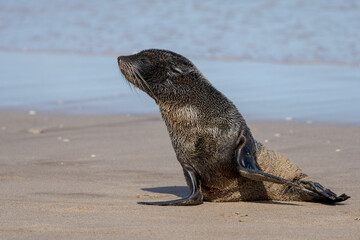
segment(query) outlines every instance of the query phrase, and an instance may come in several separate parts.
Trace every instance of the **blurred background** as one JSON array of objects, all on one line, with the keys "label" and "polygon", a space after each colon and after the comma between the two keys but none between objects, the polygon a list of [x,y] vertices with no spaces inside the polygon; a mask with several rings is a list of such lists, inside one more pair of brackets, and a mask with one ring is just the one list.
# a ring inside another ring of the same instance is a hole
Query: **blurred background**
[{"label": "blurred background", "polygon": [[192,60],[210,81],[231,100],[235,103],[246,119],[269,120],[293,120],[311,122],[350,123],[360,124],[360,2],[355,0],[340,1],[322,0],[317,1],[285,0],[225,1],[218,0],[200,1],[132,0],[104,1],[86,0],[12,1],[0,0],[0,110],[23,111],[69,114],[146,114],[159,112],[156,105],[146,94],[139,91],[133,92],[128,86],[117,67],[116,57],[137,52],[149,48],[158,48],[171,50],[181,54]]}]

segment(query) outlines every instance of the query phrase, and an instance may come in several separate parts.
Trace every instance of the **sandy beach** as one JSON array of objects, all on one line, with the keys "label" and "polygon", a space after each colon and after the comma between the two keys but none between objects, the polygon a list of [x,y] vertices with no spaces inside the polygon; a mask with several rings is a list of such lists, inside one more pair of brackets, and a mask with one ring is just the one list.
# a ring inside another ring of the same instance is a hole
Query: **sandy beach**
[{"label": "sandy beach", "polygon": [[248,123],[256,139],[287,155],[312,177],[336,192],[349,194],[352,198],[342,204],[332,205],[298,202],[250,202],[216,203],[206,202],[202,205],[190,207],[162,207],[138,205],[137,201],[174,199],[187,194],[187,188],[179,165],[176,159],[164,124],[158,115],[121,116],[83,116],[30,114],[6,111],[0,113],[0,184],[1,188],[0,211],[0,239],[222,239],[360,239],[360,200],[359,185],[360,125],[322,125],[298,123],[291,121],[275,122],[253,121]]},{"label": "sandy beach", "polygon": [[[300,0],[246,1],[225,2],[220,0],[204,1],[100,1],[92,0],[52,1],[0,0],[0,240],[85,239],[287,239],[360,239],[360,94],[360,10],[359,1],[304,1]],[[236,105],[247,121],[256,139],[289,157],[315,180],[339,194],[346,193],[352,197],[346,202],[334,205],[299,202],[260,202],[206,203],[191,207],[163,207],[138,205],[137,201],[150,201],[174,199],[187,195],[188,189],[165,127],[154,101],[144,93],[130,88],[120,73],[116,60],[119,55],[132,54],[148,48],[168,49],[183,55],[192,60],[210,82]]]}]

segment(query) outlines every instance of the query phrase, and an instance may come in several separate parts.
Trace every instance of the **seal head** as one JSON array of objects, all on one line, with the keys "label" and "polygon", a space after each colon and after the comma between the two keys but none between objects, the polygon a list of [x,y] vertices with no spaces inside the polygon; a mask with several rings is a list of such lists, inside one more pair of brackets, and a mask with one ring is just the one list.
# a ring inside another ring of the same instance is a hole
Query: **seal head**
[{"label": "seal head", "polygon": [[[128,81],[141,90],[145,92],[157,102],[174,100],[179,101],[179,97],[185,99],[189,92],[189,88],[198,88],[199,83],[193,79],[203,78],[202,74],[190,60],[176,53],[165,50],[149,49],[130,56],[118,56],[118,64],[122,73]],[[210,84],[208,80],[206,84]]]}]

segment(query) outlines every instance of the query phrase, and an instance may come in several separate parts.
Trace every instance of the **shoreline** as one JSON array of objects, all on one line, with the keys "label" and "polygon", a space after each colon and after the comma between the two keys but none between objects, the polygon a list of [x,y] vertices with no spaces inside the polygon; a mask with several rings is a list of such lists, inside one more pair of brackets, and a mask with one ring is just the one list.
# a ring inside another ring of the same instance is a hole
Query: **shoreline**
[{"label": "shoreline", "polygon": [[[285,65],[272,63],[230,62],[194,60],[194,62],[212,84],[235,104],[246,119],[282,120],[288,118],[303,121],[360,124],[360,108],[353,103],[360,102],[360,96],[357,91],[360,86],[360,68],[319,65]],[[28,111],[33,110],[40,113],[83,114],[108,115],[158,113],[158,108],[152,99],[140,91],[132,90],[122,76],[116,64],[116,58],[103,56],[64,55],[24,53],[5,53],[0,51],[1,92],[0,97],[0,111],[7,110]],[[18,65],[22,66],[22,71],[18,71]]]},{"label": "shoreline", "polygon": [[[152,118],[158,118],[162,121],[160,112],[138,113],[127,113],[107,114],[101,113],[97,114],[91,113],[80,113],[78,114],[62,112],[52,111],[54,112],[39,112],[34,110],[12,109],[0,109],[0,114],[17,114],[26,115],[33,116],[31,115],[50,116],[58,117],[65,116],[69,117],[74,116],[74,117],[105,118],[115,118],[129,117]],[[360,126],[360,123],[354,122],[337,122],[315,121],[293,118],[275,119],[268,119],[254,118],[243,116],[246,122],[256,123],[283,124],[308,125],[331,126],[352,126],[356,127]]]}]

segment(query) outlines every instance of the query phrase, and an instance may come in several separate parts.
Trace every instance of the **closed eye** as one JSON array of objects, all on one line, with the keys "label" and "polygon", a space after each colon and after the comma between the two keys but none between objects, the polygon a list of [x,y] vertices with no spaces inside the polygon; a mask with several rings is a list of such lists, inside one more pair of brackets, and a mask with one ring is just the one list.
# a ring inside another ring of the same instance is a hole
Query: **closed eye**
[{"label": "closed eye", "polygon": [[145,58],[141,58],[140,60],[143,64],[147,64],[148,62],[149,61]]}]

